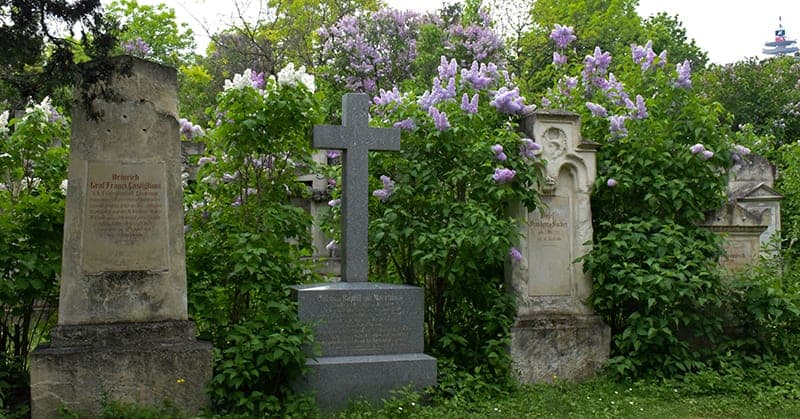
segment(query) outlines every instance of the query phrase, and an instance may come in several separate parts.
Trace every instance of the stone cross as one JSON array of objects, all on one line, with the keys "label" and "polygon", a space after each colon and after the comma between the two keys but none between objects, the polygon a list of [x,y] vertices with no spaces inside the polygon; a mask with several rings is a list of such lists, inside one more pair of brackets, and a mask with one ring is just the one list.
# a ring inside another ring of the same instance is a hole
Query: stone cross
[{"label": "stone cross", "polygon": [[350,93],[343,96],[342,126],[316,125],[313,132],[313,147],[325,149],[334,149],[343,150],[343,159],[342,240],[341,247],[343,251],[341,279],[346,282],[366,282],[368,269],[368,204],[369,190],[368,163],[370,150],[400,150],[400,130],[395,128],[372,128],[368,126],[369,118],[369,97],[365,94]]}]

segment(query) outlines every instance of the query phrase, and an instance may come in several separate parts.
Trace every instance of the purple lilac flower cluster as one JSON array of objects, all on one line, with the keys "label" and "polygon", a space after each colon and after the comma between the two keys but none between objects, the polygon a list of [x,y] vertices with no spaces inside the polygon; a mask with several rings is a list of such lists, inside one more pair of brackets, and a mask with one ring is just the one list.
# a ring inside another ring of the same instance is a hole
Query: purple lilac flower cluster
[{"label": "purple lilac flower cluster", "polygon": [[393,194],[395,182],[392,179],[385,175],[381,175],[380,178],[383,184],[383,188],[373,191],[372,195],[379,198],[384,201]]},{"label": "purple lilac flower cluster", "polygon": [[406,118],[406,119],[393,123],[393,127],[402,129],[403,130],[412,131],[416,128],[416,124],[412,118]]},{"label": "purple lilac flower cluster", "polygon": [[[333,26],[317,30],[322,42],[322,54],[336,65],[330,66],[337,70],[331,75],[335,82],[344,84],[346,89],[355,91],[376,92],[380,80],[392,82],[410,78],[413,63],[417,56],[416,39],[419,26],[432,18],[410,11],[401,11],[390,9],[382,9],[360,19],[350,15],[342,17]],[[341,71],[347,69],[346,73]]]},{"label": "purple lilac flower cluster", "polygon": [[497,66],[493,63],[486,64],[482,63],[480,64],[476,61],[474,61],[469,69],[461,69],[461,82],[464,83],[468,82],[471,83],[472,87],[477,90],[482,90],[486,88],[497,78],[498,74]]},{"label": "purple lilac flower cluster", "polygon": [[500,144],[495,144],[491,146],[491,149],[495,155],[495,159],[502,162],[507,160],[507,156],[504,152],[503,146]]},{"label": "purple lilac flower cluster", "polygon": [[523,256],[520,251],[516,248],[515,247],[511,247],[509,251],[509,256],[514,262],[518,263],[522,261],[523,260]]},{"label": "purple lilac flower cluster", "polygon": [[529,138],[521,138],[520,141],[520,154],[523,158],[530,159],[535,159],[537,153],[542,149],[541,145],[535,142]]},{"label": "purple lilac flower cluster", "polygon": [[698,143],[690,147],[690,152],[693,154],[698,155],[699,158],[704,161],[709,159],[713,157],[714,153],[710,150],[706,149],[703,144]]},{"label": "purple lilac flower cluster", "polygon": [[511,89],[503,85],[495,94],[491,102],[490,100],[490,105],[494,107],[499,111],[506,114],[517,114],[525,109],[524,97],[520,96],[518,86]]},{"label": "purple lilac flower cluster", "polygon": [[573,28],[569,26],[562,26],[559,24],[555,24],[553,29],[550,33],[549,38],[554,41],[556,45],[561,51],[553,51],[553,65],[557,67],[563,66],[567,61],[567,55],[565,55],[563,50],[572,42],[578,38],[574,34]]},{"label": "purple lilac flower cluster", "polygon": [[373,104],[380,106],[386,106],[392,104],[396,105],[402,103],[402,96],[396,86],[391,90],[387,91],[381,88],[378,95],[373,97]]},{"label": "purple lilac flower cluster", "polygon": [[684,62],[676,65],[676,69],[678,73],[678,77],[675,82],[675,86],[681,88],[690,88],[692,83],[691,78],[691,65],[688,60],[684,60]]},{"label": "purple lilac flower cluster", "polygon": [[565,64],[566,64],[568,56],[564,55],[563,55],[558,52],[553,52],[553,63],[556,67],[560,67]]},{"label": "purple lilac flower cluster", "polygon": [[435,107],[431,106],[428,110],[428,114],[433,119],[436,129],[440,131],[444,131],[450,128],[450,124],[446,112],[440,111]]},{"label": "purple lilac flower cluster", "polygon": [[738,162],[741,161],[742,156],[750,155],[751,151],[749,148],[741,145],[736,144],[738,145],[734,145],[734,149],[731,155],[734,162]]},{"label": "purple lilac flower cluster", "polygon": [[467,93],[463,93],[460,108],[466,113],[472,115],[476,114],[478,111],[478,106],[479,94],[477,93],[474,94],[471,99],[469,97]]},{"label": "purple lilac flower cluster", "polygon": [[201,127],[192,123],[185,118],[180,118],[178,122],[180,126],[180,134],[184,136],[189,140],[190,140],[196,137],[200,137],[204,135],[204,133]]},{"label": "purple lilac flower cluster", "polygon": [[490,23],[487,17],[481,25],[474,24],[465,27],[460,25],[455,25],[450,28],[449,33],[449,38],[445,43],[445,47],[455,49],[462,45],[472,57],[473,59],[478,61],[493,60],[499,57],[504,45],[502,39],[489,27]]},{"label": "purple lilac flower cluster", "polygon": [[492,177],[494,181],[500,184],[511,182],[515,178],[516,172],[515,170],[506,168],[496,168],[494,173]]},{"label": "purple lilac flower cluster", "polygon": [[614,115],[609,118],[610,123],[610,127],[609,129],[612,136],[616,138],[627,136],[627,129],[625,126],[625,121],[629,118],[624,115]]},{"label": "purple lilac flower cluster", "polygon": [[567,26],[563,26],[559,24],[555,24],[553,29],[550,33],[549,38],[555,41],[557,47],[562,49],[566,48],[569,44],[577,39],[574,33],[573,27]]},{"label": "purple lilac flower cluster", "polygon": [[606,109],[601,105],[591,102],[587,101],[585,105],[590,111],[592,115],[592,116],[596,117],[605,118],[608,114]]},{"label": "purple lilac flower cluster", "polygon": [[631,45],[632,57],[633,61],[641,66],[642,71],[645,71],[652,67],[654,63],[659,67],[663,67],[667,60],[667,53],[664,49],[657,57],[659,58],[658,62],[655,62],[656,55],[652,47],[652,41],[649,40],[644,47],[642,46],[634,44]]},{"label": "purple lilac flower cluster", "polygon": [[251,74],[250,75],[253,87],[260,90],[261,88],[262,90],[265,86],[265,73],[263,72],[251,72]]},{"label": "purple lilac flower cluster", "polygon": [[612,58],[609,52],[603,52],[599,47],[595,47],[593,55],[588,55],[584,58],[583,63],[584,67],[582,73],[583,78],[585,82],[599,83],[608,71]]},{"label": "purple lilac flower cluster", "polygon": [[134,40],[126,41],[121,44],[124,53],[130,55],[141,57],[145,57],[149,55],[152,50],[149,44],[139,37]]},{"label": "purple lilac flower cluster", "polygon": [[635,102],[630,99],[626,97],[624,100],[625,106],[631,112],[629,116],[633,119],[641,120],[647,118],[649,114],[648,114],[646,106],[644,99],[641,95],[636,95]]}]

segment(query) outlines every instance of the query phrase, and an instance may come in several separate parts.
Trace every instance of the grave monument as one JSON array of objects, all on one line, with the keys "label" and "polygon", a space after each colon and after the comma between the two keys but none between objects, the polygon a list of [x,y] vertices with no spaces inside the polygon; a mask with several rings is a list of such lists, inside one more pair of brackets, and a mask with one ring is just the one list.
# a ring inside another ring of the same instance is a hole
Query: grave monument
[{"label": "grave monument", "polygon": [[212,349],[210,343],[196,341],[194,323],[188,320],[187,305],[181,177],[181,149],[177,116],[177,77],[173,68],[130,57],[120,57],[113,61],[119,70],[108,87],[95,85],[94,89],[111,87],[117,95],[113,102],[97,98],[91,104],[93,110],[101,112],[99,121],[90,119],[84,106],[76,104],[73,110],[58,319],[49,344],[41,345],[31,355],[31,383],[32,417],[38,418],[56,417],[62,406],[89,416],[98,414],[103,400],[156,406],[166,401],[188,413],[196,412],[207,404],[205,387],[212,374]]},{"label": "grave monument", "polygon": [[423,333],[424,313],[423,289],[411,286],[368,282],[368,159],[370,150],[400,150],[400,129],[369,127],[369,97],[364,94],[346,94],[343,98],[342,126],[318,125],[314,127],[313,147],[343,150],[342,244],[341,282],[294,286],[300,320],[311,324],[316,342],[321,350],[320,356],[306,361],[310,371],[297,385],[300,390],[315,390],[318,405],[324,410],[333,410],[345,407],[349,400],[363,399],[373,401],[391,397],[391,391],[410,386],[417,390],[436,384],[436,360],[423,353],[424,337]]},{"label": "grave monument", "polygon": [[508,264],[507,277],[516,299],[517,313],[511,332],[512,369],[521,383],[549,382],[555,379],[577,380],[592,377],[610,356],[610,328],[594,315],[588,303],[592,287],[590,275],[583,272],[582,265],[575,260],[589,251],[592,234],[590,195],[596,174],[595,154],[599,144],[580,139],[580,115],[562,111],[531,111],[523,116],[522,126],[524,133],[542,146],[540,158],[547,160],[544,176],[545,181],[540,191],[544,208],[530,211],[519,204],[513,211],[521,223],[521,241],[519,249],[524,258],[518,263]]},{"label": "grave monument", "polygon": [[778,250],[777,245],[773,240],[779,234],[781,226],[780,213],[780,201],[784,197],[774,189],[777,170],[765,157],[754,154],[740,156],[731,168],[727,191],[728,201],[719,210],[708,214],[703,225],[710,230],[723,236],[726,255],[719,261],[722,266],[731,271],[737,271],[748,265],[756,264],[762,256],[768,256],[776,254]]}]

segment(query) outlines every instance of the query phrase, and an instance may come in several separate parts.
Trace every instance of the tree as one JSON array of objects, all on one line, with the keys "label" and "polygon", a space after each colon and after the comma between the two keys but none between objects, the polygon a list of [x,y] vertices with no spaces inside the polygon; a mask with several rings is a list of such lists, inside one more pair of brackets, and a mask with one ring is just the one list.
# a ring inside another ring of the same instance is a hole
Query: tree
[{"label": "tree", "polygon": [[[0,5],[0,47],[4,53],[0,55],[0,94],[12,109],[22,109],[29,99],[51,95],[61,87],[72,84],[79,70],[76,64],[76,48],[81,47],[84,53],[91,58],[106,57],[115,46],[114,25],[105,19],[101,12],[99,0],[80,0],[69,2],[58,0],[1,0]],[[75,28],[80,29],[80,41],[75,40]]]},{"label": "tree", "polygon": [[775,137],[771,148],[775,150],[782,145],[800,140],[800,71],[800,63],[792,57],[778,57],[762,60],[753,57],[733,64],[721,65],[714,65],[705,71],[699,81],[699,86],[710,98],[719,102],[732,114],[731,128],[735,130],[746,124],[751,124],[756,135],[769,135]]},{"label": "tree", "polygon": [[576,28],[577,42],[571,46],[579,58],[591,54],[596,45],[615,56],[624,51],[628,51],[631,43],[638,40],[641,29],[641,20],[635,9],[638,0],[537,0],[533,5],[530,14],[533,25],[530,32],[523,36],[519,43],[519,56],[512,62],[511,67],[520,78],[525,91],[541,92],[554,83],[553,73],[547,70],[548,64],[552,62],[552,50],[547,37],[555,24]]},{"label": "tree", "polygon": [[537,0],[531,9],[532,29],[519,39],[516,54],[511,60],[510,66],[520,77],[520,82],[526,92],[540,93],[556,81],[557,76],[548,65],[552,62],[553,52],[547,36],[556,24],[574,28],[578,39],[569,48],[580,58],[593,53],[594,48],[598,47],[614,56],[630,54],[632,44],[643,44],[652,39],[652,48],[658,51],[670,50],[670,62],[677,63],[689,58],[692,68],[698,69],[705,65],[708,57],[691,41],[687,41],[685,32],[677,18],[661,13],[644,20],[636,12],[637,0]]},{"label": "tree", "polygon": [[155,6],[141,5],[135,0],[115,0],[107,7],[107,15],[123,26],[120,36],[124,52],[129,53],[133,52],[141,45],[136,41],[145,41],[147,49],[146,54],[141,54],[146,58],[175,67],[185,64],[191,64],[194,60],[194,54],[195,44],[193,31],[184,23],[179,25],[176,21],[174,9],[170,8],[163,4]]},{"label": "tree", "polygon": [[651,40],[653,49],[660,51],[665,50],[669,52],[669,61],[676,63],[682,62],[688,59],[692,68],[699,69],[704,68],[708,61],[707,54],[698,47],[693,39],[689,40],[686,36],[686,32],[677,16],[671,16],[663,12],[651,16],[643,21],[643,34],[637,39],[637,43],[643,44]]}]

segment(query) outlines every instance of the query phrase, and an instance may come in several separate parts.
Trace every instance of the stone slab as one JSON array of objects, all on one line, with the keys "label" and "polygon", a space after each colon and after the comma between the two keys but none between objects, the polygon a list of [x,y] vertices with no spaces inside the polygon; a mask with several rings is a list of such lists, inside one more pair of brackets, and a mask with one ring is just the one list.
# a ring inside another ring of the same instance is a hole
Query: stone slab
[{"label": "stone slab", "polygon": [[520,383],[529,384],[559,380],[578,381],[592,378],[602,367],[610,355],[610,328],[602,322],[598,315],[553,315],[543,314],[517,320],[511,329],[511,341],[512,369],[516,378]]},{"label": "stone slab", "polygon": [[143,405],[158,406],[165,401],[189,414],[195,413],[207,405],[208,399],[204,388],[212,376],[212,348],[211,343],[187,339],[187,335],[194,330],[193,325],[188,328],[184,327],[180,337],[171,337],[167,334],[180,329],[175,323],[164,327],[161,334],[155,333],[136,336],[135,331],[125,338],[126,345],[104,345],[112,342],[107,338],[96,341],[106,330],[89,332],[90,325],[77,329],[56,331],[63,336],[55,340],[66,345],[44,344],[31,353],[31,387],[32,415],[34,419],[59,417],[58,410],[63,406],[89,417],[95,417],[101,412],[103,399]]},{"label": "stone slab", "polygon": [[178,344],[184,342],[195,341],[196,331],[195,323],[191,321],[166,321],[164,322],[132,323],[100,324],[96,325],[56,325],[51,332],[51,347],[89,346],[96,347],[133,346],[141,345],[144,340],[150,344]]},{"label": "stone slab", "polygon": [[114,76],[113,85],[118,101],[93,100],[92,109],[103,114],[101,119],[91,119],[83,105],[73,106],[72,129],[66,204],[58,324],[65,325],[182,320],[188,320],[187,310],[180,137],[177,116],[177,77],[175,69],[125,56],[119,62],[130,67],[130,74]]},{"label": "stone slab", "polygon": [[374,402],[390,398],[393,391],[407,388],[414,391],[419,391],[429,386],[437,385],[437,367],[435,358],[421,353],[407,354],[360,356],[326,357],[306,361],[310,371],[297,387],[299,391],[316,390],[317,405],[324,411],[338,410],[346,407],[349,401],[363,400]]},{"label": "stone slab", "polygon": [[360,282],[340,282],[297,286],[293,288],[298,304],[298,316],[301,321],[310,323],[313,329],[316,343],[320,345],[321,355],[326,357],[412,353],[422,353],[424,344],[424,319],[423,290],[419,287],[391,284]]}]

